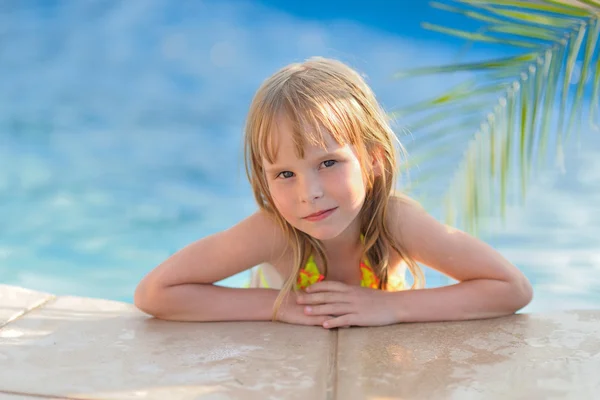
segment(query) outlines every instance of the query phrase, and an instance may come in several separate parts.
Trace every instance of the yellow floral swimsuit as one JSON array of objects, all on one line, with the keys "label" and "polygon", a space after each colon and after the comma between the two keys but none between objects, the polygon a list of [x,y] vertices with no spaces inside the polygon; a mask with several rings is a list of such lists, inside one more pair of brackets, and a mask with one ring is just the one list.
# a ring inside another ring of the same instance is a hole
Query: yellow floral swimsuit
[{"label": "yellow floral swimsuit", "polygon": [[[324,280],[325,276],[320,272],[316,263],[311,254],[306,264],[299,272],[296,283],[296,288],[301,290],[313,284]],[[368,260],[366,258],[359,266],[361,273],[361,282],[360,286],[368,288],[378,289],[380,280],[374,272]],[[404,274],[393,272],[388,275],[388,280],[385,291],[395,291],[404,290],[406,286]],[[257,277],[260,283],[260,287],[269,288],[270,286],[264,274],[262,266],[257,267]]]},{"label": "yellow floral swimsuit", "polygon": [[[325,276],[321,274],[312,255],[311,255],[308,260],[305,268],[301,269],[299,272],[296,284],[296,289],[304,289],[313,284],[324,280]],[[365,287],[377,289],[380,281],[370,266],[369,262],[365,258],[364,262],[360,262],[361,278],[361,287]]]}]

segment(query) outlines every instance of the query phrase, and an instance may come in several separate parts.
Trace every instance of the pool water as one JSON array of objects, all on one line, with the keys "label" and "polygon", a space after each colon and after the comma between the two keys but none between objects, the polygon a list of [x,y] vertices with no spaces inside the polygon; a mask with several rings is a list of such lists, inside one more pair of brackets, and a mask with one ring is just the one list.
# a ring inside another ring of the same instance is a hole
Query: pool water
[{"label": "pool water", "polygon": [[[376,93],[385,105],[397,104],[399,96],[411,96],[391,86],[388,78],[396,66],[418,54],[433,60],[451,51],[414,40],[391,38],[363,27],[340,25],[327,29],[259,8],[201,5],[215,17],[202,24],[165,0],[139,4],[132,2],[85,5],[74,1],[57,8],[18,7],[2,12],[5,35],[0,60],[0,282],[53,293],[131,301],[138,280],[172,253],[194,240],[226,228],[254,212],[256,208],[243,172],[241,136],[246,110],[254,91],[264,78],[285,63],[315,54],[344,57],[365,70]],[[511,206],[504,226],[496,223],[481,237],[520,267],[534,284],[535,298],[526,311],[600,307],[600,135],[582,131],[583,146],[567,148],[564,173],[551,167],[534,181],[525,204]],[[428,269],[426,274],[431,286],[446,285],[451,281]],[[221,282],[230,286],[242,286],[249,277],[246,272]],[[179,24],[174,24],[168,11],[177,13]],[[198,259],[196,268],[204,268],[203,259]],[[432,78],[431,90],[441,78]],[[240,18],[254,13],[261,18]]]}]

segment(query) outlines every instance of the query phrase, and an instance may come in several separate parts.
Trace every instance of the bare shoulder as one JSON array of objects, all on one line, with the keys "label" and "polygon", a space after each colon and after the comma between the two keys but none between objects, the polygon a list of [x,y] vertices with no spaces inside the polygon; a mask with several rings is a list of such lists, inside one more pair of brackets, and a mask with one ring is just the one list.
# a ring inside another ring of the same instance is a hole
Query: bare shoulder
[{"label": "bare shoulder", "polygon": [[262,211],[258,211],[229,228],[197,240],[189,244],[168,258],[148,274],[142,282],[140,286],[170,286],[189,283],[213,283],[263,263],[269,263],[281,256],[287,248],[285,234],[274,218]]},{"label": "bare shoulder", "polygon": [[206,246],[213,249],[219,249],[229,254],[226,260],[240,260],[235,264],[240,264],[243,270],[259,264],[266,263],[272,263],[281,258],[288,248],[288,240],[283,230],[273,216],[263,211],[258,211],[228,229],[206,238]]},{"label": "bare shoulder", "polygon": [[418,258],[418,253],[419,247],[414,244],[421,241],[422,237],[426,235],[427,226],[432,224],[433,217],[429,215],[420,203],[408,196],[403,194],[396,194],[390,197],[387,218],[387,223],[390,228],[390,231],[396,239],[402,242],[403,246],[410,254],[411,258]]},{"label": "bare shoulder", "polygon": [[424,209],[419,203],[409,197],[400,195],[391,197],[387,222],[394,237],[401,242],[411,258],[445,274],[459,281],[482,278],[503,280],[522,279],[522,273],[491,246],[479,239],[459,229],[449,226],[438,220]]},{"label": "bare shoulder", "polygon": [[216,235],[219,239],[227,241],[230,246],[238,244],[246,250],[253,249],[259,250],[257,256],[261,262],[270,262],[275,258],[279,257],[280,253],[286,249],[287,239],[281,227],[277,222],[274,217],[263,211],[258,211],[248,217],[232,227]]}]

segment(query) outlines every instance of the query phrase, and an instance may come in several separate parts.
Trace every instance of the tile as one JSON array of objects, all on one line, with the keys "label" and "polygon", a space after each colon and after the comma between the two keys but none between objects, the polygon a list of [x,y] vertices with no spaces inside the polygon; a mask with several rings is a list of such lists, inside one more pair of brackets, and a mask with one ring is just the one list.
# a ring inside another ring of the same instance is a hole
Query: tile
[{"label": "tile", "polygon": [[58,398],[54,397],[55,398],[51,397],[50,398],[46,397],[42,397],[34,395],[30,395],[21,393],[9,393],[0,391],[0,400],[51,400],[55,400]]},{"label": "tile", "polygon": [[5,325],[21,316],[28,311],[39,306],[53,297],[53,296],[49,294],[26,289],[18,287],[0,284],[0,328]]},{"label": "tile", "polygon": [[[6,393],[0,391],[0,400],[30,400],[33,398],[31,397],[28,398],[28,397],[24,395],[21,395]],[[35,399],[38,400],[39,400],[39,398]]]},{"label": "tile", "polygon": [[350,400],[359,399],[535,399],[552,398],[587,399],[596,398],[600,387],[600,311],[575,311],[534,315],[522,314],[486,320],[439,323],[407,324],[373,328],[354,328],[339,330],[338,353],[337,398]]},{"label": "tile", "polygon": [[294,399],[324,399],[330,392],[336,334],[317,327],[305,327],[266,322],[194,323],[162,321],[150,318],[130,304],[104,300],[60,297],[0,329],[0,390],[91,399],[259,399],[279,398]]}]

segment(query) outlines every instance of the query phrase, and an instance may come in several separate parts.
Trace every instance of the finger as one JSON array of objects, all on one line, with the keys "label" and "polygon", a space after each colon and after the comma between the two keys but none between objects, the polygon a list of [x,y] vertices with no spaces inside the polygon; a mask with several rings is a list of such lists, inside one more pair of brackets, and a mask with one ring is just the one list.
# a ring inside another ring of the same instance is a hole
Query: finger
[{"label": "finger", "polygon": [[277,321],[288,324],[292,324],[310,326],[322,326],[324,322],[330,319],[335,318],[335,316],[329,315],[311,315],[301,314],[291,318],[278,318]]},{"label": "finger", "polygon": [[321,305],[309,306],[305,307],[305,313],[309,315],[329,315],[338,316],[350,313],[354,311],[352,305],[348,303],[331,303]]},{"label": "finger", "polygon": [[317,304],[340,303],[346,303],[350,302],[348,298],[347,294],[338,292],[319,292],[321,293],[306,294],[298,296],[297,301],[298,304],[312,305]]},{"label": "finger", "polygon": [[309,316],[304,324],[306,325],[319,326],[323,326],[323,324],[327,321],[332,319],[336,317],[329,315],[319,315],[317,316]]},{"label": "finger", "polygon": [[348,290],[349,286],[341,282],[335,281],[322,281],[313,284],[305,288],[306,293],[312,293],[328,291],[335,292],[344,292]]},{"label": "finger", "polygon": [[323,327],[329,329],[336,328],[353,325],[354,314],[346,314],[341,316],[327,320],[323,322]]}]

